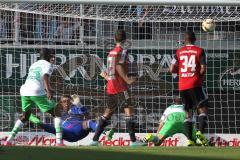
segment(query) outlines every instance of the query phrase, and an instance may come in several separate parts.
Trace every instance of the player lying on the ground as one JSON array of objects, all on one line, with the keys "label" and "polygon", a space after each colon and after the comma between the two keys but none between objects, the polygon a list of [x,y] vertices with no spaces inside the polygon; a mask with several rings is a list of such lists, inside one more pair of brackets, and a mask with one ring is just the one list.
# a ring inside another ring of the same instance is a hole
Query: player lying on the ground
[{"label": "player lying on the ground", "polygon": [[[61,116],[62,123],[62,127],[63,139],[70,142],[75,142],[84,138],[88,135],[90,131],[95,131],[97,127],[97,123],[91,120],[85,120],[83,116],[87,113],[87,109],[82,105],[81,105],[79,96],[75,95],[71,96],[66,95],[61,97],[59,105],[62,107],[63,111],[62,118]],[[31,118],[31,121],[39,126],[47,132],[54,134],[56,133],[55,129],[53,126],[43,123],[36,117],[32,114],[30,120]]]},{"label": "player lying on the ground", "polygon": [[53,94],[50,85],[50,81],[49,79],[53,71],[53,65],[55,62],[55,54],[54,50],[46,49],[48,48],[43,48],[40,52],[41,59],[34,63],[30,66],[27,78],[25,82],[21,87],[20,92],[21,97],[22,115],[16,122],[10,134],[7,139],[4,143],[4,145],[11,145],[11,143],[14,138],[26,122],[28,122],[31,114],[31,106],[37,106],[41,112],[47,112],[51,114],[54,118],[54,124],[56,132],[56,145],[59,146],[63,145],[62,142],[62,136],[61,121],[60,117],[61,115],[58,108],[56,108],[56,103],[52,100]]},{"label": "player lying on the ground", "polygon": [[[160,122],[159,127],[157,131],[157,135],[155,136],[152,134],[147,134],[143,139],[144,142],[152,142],[157,146],[161,145],[164,140],[169,137],[174,136],[172,135],[179,133],[183,133],[187,138],[187,133],[185,128],[184,123],[186,119],[186,113],[182,104],[180,104],[180,99],[179,97],[175,97],[174,99],[175,103],[167,108],[164,112],[160,120]],[[196,138],[196,131],[194,127],[193,128],[192,134],[193,139],[196,143],[197,144],[201,145],[202,144],[198,141],[200,140]],[[188,142],[188,145],[192,145],[192,144]]]}]

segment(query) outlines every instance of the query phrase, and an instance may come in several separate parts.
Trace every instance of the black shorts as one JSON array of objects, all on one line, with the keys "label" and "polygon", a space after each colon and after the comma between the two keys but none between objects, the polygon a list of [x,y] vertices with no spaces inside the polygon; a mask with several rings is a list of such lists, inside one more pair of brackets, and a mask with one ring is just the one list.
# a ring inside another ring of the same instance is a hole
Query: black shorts
[{"label": "black shorts", "polygon": [[204,90],[203,87],[195,87],[197,88],[193,88],[185,90],[180,91],[180,96],[181,94],[182,101],[185,107],[185,110],[188,111],[189,111],[189,109],[195,110],[196,109],[199,107],[203,106],[207,107],[208,105],[208,99]]},{"label": "black shorts", "polygon": [[108,109],[112,112],[113,112],[118,108],[116,107],[121,107],[126,108],[124,107],[132,106],[132,102],[130,94],[128,91],[123,91],[123,92],[116,94],[108,94],[107,97],[107,109]]}]

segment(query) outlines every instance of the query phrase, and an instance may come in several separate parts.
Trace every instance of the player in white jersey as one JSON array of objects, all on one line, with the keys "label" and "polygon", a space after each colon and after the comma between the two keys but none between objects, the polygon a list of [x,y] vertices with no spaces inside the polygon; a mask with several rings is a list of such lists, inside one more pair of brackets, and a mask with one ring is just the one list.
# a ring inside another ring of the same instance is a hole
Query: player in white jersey
[{"label": "player in white jersey", "polygon": [[[172,136],[177,133],[183,133],[186,137],[186,131],[184,126],[184,122],[186,118],[186,113],[182,104],[180,104],[180,99],[179,97],[175,97],[174,99],[175,103],[167,108],[166,109],[161,117],[159,127],[157,131],[157,135],[155,136],[152,134],[147,134],[143,139],[144,142],[152,142],[156,145],[161,145],[163,141],[167,138]],[[195,128],[193,128],[193,137],[195,142],[197,140],[195,135],[196,133]]]},{"label": "player in white jersey", "polygon": [[14,126],[4,145],[11,145],[11,143],[21,127],[23,126],[25,122],[29,121],[31,118],[31,107],[38,106],[41,112],[47,112],[51,114],[54,118],[55,127],[56,133],[56,146],[63,146],[62,140],[61,117],[60,109],[56,107],[56,103],[52,99],[53,97],[49,79],[53,71],[53,65],[55,62],[55,54],[54,50],[43,48],[45,49],[41,49],[40,54],[41,59],[34,63],[30,66],[27,78],[25,82],[21,87],[20,91],[22,108],[23,113],[21,117],[17,121]]}]

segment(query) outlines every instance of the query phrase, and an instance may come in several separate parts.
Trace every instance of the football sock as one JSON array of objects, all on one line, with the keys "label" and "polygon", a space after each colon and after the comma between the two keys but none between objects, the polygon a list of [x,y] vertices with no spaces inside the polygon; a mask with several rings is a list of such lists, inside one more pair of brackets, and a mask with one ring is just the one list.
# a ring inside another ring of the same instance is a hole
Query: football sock
[{"label": "football sock", "polygon": [[201,113],[199,116],[198,121],[199,119],[199,131],[202,133],[204,133],[205,129],[207,125],[207,115],[205,113]]},{"label": "football sock", "polygon": [[20,128],[22,128],[24,124],[21,120],[17,120],[10,134],[7,139],[8,142],[11,142],[18,132]]},{"label": "football sock", "polygon": [[135,130],[135,126],[134,117],[132,116],[127,116],[125,117],[126,121],[126,126],[128,130],[130,138],[131,141],[134,142],[136,141]]},{"label": "football sock", "polygon": [[61,118],[59,117],[55,117],[54,120],[54,124],[56,132],[56,143],[58,144],[62,143],[62,128],[61,125],[62,127],[61,123],[62,125]]},{"label": "football sock", "polygon": [[192,135],[193,123],[190,121],[185,121],[184,124],[186,130],[186,134],[188,135],[186,135],[189,140],[193,140]]},{"label": "football sock", "polygon": [[108,119],[106,117],[102,116],[101,116],[96,130],[93,138],[93,141],[98,141],[100,136],[104,130],[104,129],[108,124]]}]

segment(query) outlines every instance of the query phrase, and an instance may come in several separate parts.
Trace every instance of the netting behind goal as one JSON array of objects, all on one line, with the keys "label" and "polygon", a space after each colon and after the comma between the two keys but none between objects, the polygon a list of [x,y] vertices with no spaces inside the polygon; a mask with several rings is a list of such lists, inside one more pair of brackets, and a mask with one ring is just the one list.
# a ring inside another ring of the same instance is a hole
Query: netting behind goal
[{"label": "netting behind goal", "polygon": [[[116,29],[124,29],[127,33],[128,38],[131,43],[129,50],[130,71],[139,77],[138,82],[130,87],[134,97],[138,123],[137,132],[151,132],[156,131],[162,111],[172,102],[172,94],[177,88],[177,75],[171,75],[168,71],[172,57],[178,47],[182,45],[182,38],[185,31],[192,30],[197,34],[197,44],[206,50],[207,58],[207,69],[205,87],[207,89],[210,103],[208,133],[240,133],[240,16],[240,6],[153,6],[131,5],[54,4],[45,4],[23,3],[16,4],[10,3],[0,3],[0,72],[1,76],[0,105],[0,131],[10,131],[15,121],[21,112],[19,89],[26,79],[29,66],[39,58],[39,49],[45,47],[55,49],[57,54],[55,71],[51,79],[51,85],[55,92],[56,100],[63,94],[79,94],[83,103],[89,110],[90,118],[96,119],[102,114],[106,101],[105,87],[106,81],[99,77],[100,70],[106,67],[106,58],[109,50],[114,45],[113,36]],[[111,126],[121,132],[125,132],[125,125],[124,116],[120,108],[113,116]],[[201,28],[201,21],[206,18],[213,18],[216,24],[215,32],[204,32]],[[33,109],[33,113],[38,114],[45,123],[52,123],[51,119],[47,114],[43,114],[37,109]],[[27,125],[23,130],[34,131],[40,130],[34,129]]]}]

